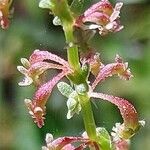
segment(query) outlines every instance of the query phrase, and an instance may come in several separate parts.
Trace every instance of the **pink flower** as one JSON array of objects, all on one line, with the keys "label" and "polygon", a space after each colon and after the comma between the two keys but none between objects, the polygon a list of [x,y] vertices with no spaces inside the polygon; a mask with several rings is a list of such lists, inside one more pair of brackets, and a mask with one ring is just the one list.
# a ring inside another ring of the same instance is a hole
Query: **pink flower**
[{"label": "pink flower", "polygon": [[130,141],[128,140],[120,140],[115,143],[114,144],[115,150],[129,150]]},{"label": "pink flower", "polygon": [[[48,133],[47,132],[45,140],[46,142],[46,146],[44,146],[43,145],[42,150],[82,150],[86,148],[87,147],[91,147],[92,145],[93,149],[98,150],[100,149],[98,148],[96,143],[92,141],[91,142],[88,138],[82,137],[60,137],[54,140],[52,134]],[[73,143],[76,143],[78,145],[80,146],[74,146]]]},{"label": "pink flower", "polygon": [[[29,113],[32,117],[34,121],[40,128],[44,125],[44,121],[45,117],[44,118],[46,106],[45,108],[45,106],[48,99],[52,91],[53,87],[57,84],[60,79],[67,75],[71,73],[72,71],[69,66],[68,62],[61,58],[47,51],[43,51],[35,50],[31,56],[30,55],[29,61],[26,59],[25,58],[21,59],[21,61],[24,66],[18,66],[17,68],[21,73],[25,75],[25,77],[23,81],[18,84],[21,86],[26,86],[32,84],[30,83],[34,83],[37,88],[37,90],[34,95],[32,101],[29,99],[25,99],[25,103],[29,111]],[[45,82],[42,77],[41,77],[46,70],[51,68],[54,69],[58,69],[62,71],[47,82],[45,83],[42,82]],[[52,61],[56,63],[51,63],[47,61]]]},{"label": "pink flower", "polygon": [[[105,80],[106,78],[116,74],[123,79],[128,80],[132,77],[132,75],[129,68],[127,63],[123,63],[122,58],[117,55],[115,59],[115,63],[113,63],[106,65],[102,65],[98,74],[96,77],[95,81],[93,83],[89,92],[89,96],[95,98],[99,98],[110,102],[118,107],[120,111],[120,113],[123,119],[123,123],[122,124],[118,123],[116,123],[116,126],[111,130],[113,130],[112,135],[114,144],[118,147],[118,149],[117,150],[126,150],[125,148],[123,149],[123,147],[127,147],[127,143],[126,140],[130,138],[138,131],[141,126],[144,126],[145,122],[143,121],[139,121],[139,118],[137,113],[134,107],[131,103],[124,99],[114,96],[101,93],[93,92],[93,91],[98,83]],[[122,149],[121,148],[119,149],[119,147],[122,147]],[[122,146],[121,144],[122,142]]]},{"label": "pink flower", "polygon": [[[85,11],[83,15],[79,17],[76,21],[76,26],[78,26],[86,30],[89,29],[93,30],[98,29],[100,35],[105,35],[110,32],[116,32],[120,31],[123,27],[124,26],[120,25],[120,20],[119,22],[120,15],[119,17],[121,6],[122,8],[123,3],[121,2],[116,3],[115,7],[114,8],[108,0],[101,0],[101,1],[93,5]],[[89,23],[88,25],[85,23]]]},{"label": "pink flower", "polygon": [[115,62],[116,63],[113,63],[105,65],[101,65],[100,71],[99,71],[98,75],[97,75],[95,80],[92,84],[92,89],[94,89],[95,88],[97,84],[106,79],[106,78],[116,74],[117,75],[122,79],[127,80],[128,80],[132,77],[134,76],[131,73],[129,68],[128,67],[128,63],[126,62],[124,63],[122,59],[119,55],[116,55]]}]

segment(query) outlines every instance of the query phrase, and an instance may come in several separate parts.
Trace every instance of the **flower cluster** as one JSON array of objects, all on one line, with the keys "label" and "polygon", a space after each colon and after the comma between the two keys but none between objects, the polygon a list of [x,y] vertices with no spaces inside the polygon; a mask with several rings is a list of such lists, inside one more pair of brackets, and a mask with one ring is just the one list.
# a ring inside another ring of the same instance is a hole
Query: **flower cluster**
[{"label": "flower cluster", "polygon": [[120,20],[119,22],[120,15],[119,17],[121,6],[122,8],[123,3],[121,2],[116,3],[115,7],[113,8],[112,4],[107,0],[101,0],[101,1],[93,5],[88,9],[85,11],[83,15],[78,18],[76,22],[76,26],[78,26],[86,30],[88,29],[92,29],[93,30],[98,29],[100,35],[105,35],[110,32],[117,32],[124,28],[122,27],[124,26],[120,25]]},{"label": "flower cluster", "polygon": [[[31,115],[34,120],[35,123],[37,123],[38,127],[42,127],[44,124],[43,120],[46,118],[44,118],[45,112],[45,105],[47,101],[47,100],[51,93],[53,88],[61,78],[70,73],[71,73],[71,70],[69,66],[68,62],[53,54],[47,51],[43,51],[35,50],[28,60],[26,58],[22,58],[21,61],[23,65],[24,66],[18,66],[17,69],[25,76],[22,82],[19,83],[20,86],[27,86],[31,84],[32,82],[37,88],[37,90],[34,96],[32,101],[29,99],[25,99],[25,103],[27,106],[29,110],[29,114]],[[61,72],[49,81],[45,83],[45,82],[42,77],[44,72],[49,69],[54,69],[61,70]],[[52,61],[56,63],[51,63],[47,61]]]},{"label": "flower cluster", "polygon": [[122,59],[119,55],[116,55],[115,62],[107,65],[103,65],[94,81],[91,86],[91,88],[89,92],[90,97],[103,99],[104,100],[111,102],[111,103],[116,105],[119,109],[123,119],[123,124],[117,123],[116,122],[116,127],[113,127],[112,137],[113,138],[113,142],[117,150],[126,150],[125,149],[117,148],[118,147],[128,147],[129,139],[138,131],[140,127],[144,126],[145,122],[143,121],[139,121],[138,115],[134,107],[131,103],[124,99],[114,96],[106,94],[94,92],[93,91],[98,83],[105,80],[106,78],[116,74],[117,75],[122,79],[127,80],[134,76],[131,73],[129,68],[128,67],[128,63],[126,62],[124,63]]}]

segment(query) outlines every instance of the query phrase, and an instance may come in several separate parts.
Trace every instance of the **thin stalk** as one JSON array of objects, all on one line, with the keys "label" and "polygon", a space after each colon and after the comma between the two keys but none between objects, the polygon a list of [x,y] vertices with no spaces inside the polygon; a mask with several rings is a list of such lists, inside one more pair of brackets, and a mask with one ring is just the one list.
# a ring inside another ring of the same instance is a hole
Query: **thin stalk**
[{"label": "thin stalk", "polygon": [[[52,1],[54,5],[53,10],[52,10],[56,16],[58,16],[61,21],[63,28],[66,40],[66,42],[68,45],[67,49],[68,61],[72,69],[77,73],[77,78],[79,73],[81,73],[81,69],[79,60],[78,49],[74,35],[74,19],[71,12],[67,2],[67,0],[60,0],[62,1],[56,0],[52,0]],[[79,95],[79,101],[81,105],[82,109],[82,114],[84,122],[86,133],[87,131],[88,136],[91,140],[96,141],[97,137],[96,132],[96,127],[94,118],[93,114],[89,97],[87,93],[87,92],[85,93],[78,93]],[[83,82],[82,80],[81,82]]]},{"label": "thin stalk", "polygon": [[87,94],[81,95],[79,93],[79,99],[82,109],[82,114],[84,122],[85,127],[88,137],[92,140],[96,141],[97,137],[96,132],[96,127],[94,118],[92,110],[91,105],[90,99]]},{"label": "thin stalk", "polygon": [[78,52],[78,48],[76,44],[75,45],[75,40],[73,34],[73,24],[68,22],[63,24],[63,28],[65,35],[67,45],[68,43],[67,51],[68,61],[70,65],[74,70],[79,71],[80,69],[79,57]]},{"label": "thin stalk", "polygon": [[71,12],[67,2],[67,0],[60,0],[62,1],[56,0],[52,0],[53,4],[53,6],[52,10],[55,15],[58,16],[61,21],[63,28],[66,40],[66,42],[68,45],[67,49],[68,61],[71,67],[72,68],[76,71],[79,72],[80,70],[80,66],[78,52],[78,48],[76,44],[75,43],[75,39],[73,33],[74,29],[73,31],[74,25],[73,27],[74,23],[74,19],[72,15],[72,12]]}]

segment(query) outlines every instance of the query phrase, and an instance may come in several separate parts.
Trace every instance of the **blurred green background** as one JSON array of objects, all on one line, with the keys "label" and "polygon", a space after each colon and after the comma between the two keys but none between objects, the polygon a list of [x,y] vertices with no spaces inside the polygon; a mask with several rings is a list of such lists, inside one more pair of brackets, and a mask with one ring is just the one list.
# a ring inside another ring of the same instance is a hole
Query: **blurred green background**
[{"label": "blurred green background", "polygon": [[[55,89],[52,94],[47,104],[47,112],[45,126],[39,130],[30,117],[24,105],[24,98],[31,98],[35,90],[33,86],[27,87],[19,87],[17,83],[24,77],[16,70],[16,66],[20,64],[20,58],[24,57],[28,58],[34,49],[48,50],[65,58],[66,58],[65,41],[61,27],[53,26],[52,21],[53,17],[48,14],[48,11],[38,8],[38,0],[28,0],[22,1],[18,0],[14,0],[14,7],[15,9],[11,24],[9,29],[5,31],[0,28],[0,150],[40,150],[41,146],[45,144],[44,138],[46,133],[48,132],[52,133],[55,137],[66,135],[79,135],[84,131],[84,127],[81,116],[75,115],[72,119],[68,120],[66,119],[67,109],[65,102],[65,98]],[[146,120],[146,126],[140,130],[136,136],[132,138],[131,145],[131,150],[143,150],[141,149],[150,150],[150,104],[149,100],[150,94],[150,4],[149,0],[121,0],[124,2],[124,6],[121,12],[121,16],[122,24],[126,27],[121,32],[103,37],[96,35],[94,39],[91,41],[91,45],[100,52],[102,61],[106,63],[113,62],[116,53],[122,56],[125,60],[129,62],[129,65],[134,76],[130,81],[122,81],[115,77],[109,79],[98,87],[96,90],[122,97],[130,100],[134,105],[138,111],[140,118]],[[111,104],[101,101],[99,101],[93,108],[97,126],[105,126],[110,132],[113,125],[117,122],[121,122],[122,120],[117,108]],[[52,71],[51,75],[55,73]]]}]

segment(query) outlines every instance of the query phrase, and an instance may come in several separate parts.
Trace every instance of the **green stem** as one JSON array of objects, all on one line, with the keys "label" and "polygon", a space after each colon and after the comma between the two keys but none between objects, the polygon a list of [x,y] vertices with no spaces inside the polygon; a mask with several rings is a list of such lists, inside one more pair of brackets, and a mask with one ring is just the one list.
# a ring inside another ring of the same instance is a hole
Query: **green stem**
[{"label": "green stem", "polygon": [[82,109],[82,114],[85,126],[85,127],[88,137],[92,140],[96,141],[97,138],[96,133],[96,127],[93,114],[91,106],[90,99],[87,94],[87,93],[83,95],[79,94],[79,98]]},{"label": "green stem", "polygon": [[[79,61],[78,48],[74,35],[74,19],[71,12],[67,2],[66,0],[52,0],[53,4],[53,8],[52,10],[54,14],[60,18],[63,28],[66,40],[66,42],[68,45],[67,49],[68,61],[70,65],[76,73],[75,76],[75,78],[79,77],[79,74],[83,74],[82,73]],[[89,95],[88,97],[87,91],[82,93],[78,92],[79,97],[79,101],[81,105],[82,109],[82,114],[84,122],[85,128],[89,138],[94,141],[98,140],[97,139],[96,131],[96,127],[92,110]],[[83,83],[83,80],[80,82]],[[85,78],[84,80],[86,80]]]},{"label": "green stem", "polygon": [[68,61],[70,65],[75,71],[79,72],[80,70],[80,66],[78,52],[78,48],[76,44],[75,45],[75,40],[73,35],[73,31],[74,19],[71,12],[67,2],[66,0],[52,0],[53,4],[53,6],[52,10],[55,15],[58,16],[62,23],[63,28],[66,40],[66,42],[68,45],[67,49]]},{"label": "green stem", "polygon": [[65,33],[66,41],[68,45],[67,49],[68,61],[70,65],[74,70],[79,71],[80,69],[79,57],[78,52],[78,48],[76,44],[75,45],[75,40],[73,34],[73,25],[70,21],[70,24],[69,22],[65,22],[63,25],[64,33]]}]

